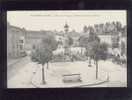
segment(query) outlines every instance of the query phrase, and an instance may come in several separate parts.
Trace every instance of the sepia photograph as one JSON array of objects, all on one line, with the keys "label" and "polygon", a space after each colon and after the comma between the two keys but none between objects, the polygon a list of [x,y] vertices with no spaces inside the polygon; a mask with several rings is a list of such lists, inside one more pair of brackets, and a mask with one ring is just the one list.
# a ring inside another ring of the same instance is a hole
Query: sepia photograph
[{"label": "sepia photograph", "polygon": [[19,11],[7,11],[7,88],[79,88],[85,88],[108,87],[127,87],[127,10],[63,10],[46,10]]}]

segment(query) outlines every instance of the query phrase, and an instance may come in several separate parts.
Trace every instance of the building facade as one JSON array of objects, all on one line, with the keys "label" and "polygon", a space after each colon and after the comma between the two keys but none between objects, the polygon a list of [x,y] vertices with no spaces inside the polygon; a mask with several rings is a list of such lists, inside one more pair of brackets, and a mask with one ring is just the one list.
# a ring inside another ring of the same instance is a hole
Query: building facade
[{"label": "building facade", "polygon": [[25,47],[26,51],[34,49],[33,48],[33,46],[37,45],[45,36],[45,35],[49,34],[54,35],[54,32],[48,31],[36,31],[26,30],[25,40],[26,42]]},{"label": "building facade", "polygon": [[17,27],[11,26],[8,22],[7,27],[7,56],[8,58],[12,57],[10,58],[15,58],[20,57],[24,55],[25,47],[25,33],[24,29],[22,29]]}]

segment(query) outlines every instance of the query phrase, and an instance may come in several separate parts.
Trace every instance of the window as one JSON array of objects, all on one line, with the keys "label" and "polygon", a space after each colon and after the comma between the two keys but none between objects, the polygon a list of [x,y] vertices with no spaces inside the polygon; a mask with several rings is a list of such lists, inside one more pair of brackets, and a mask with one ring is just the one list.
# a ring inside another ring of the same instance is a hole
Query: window
[{"label": "window", "polygon": [[20,44],[21,43],[25,42],[23,40],[19,40]]},{"label": "window", "polygon": [[24,49],[23,48],[23,45],[20,45],[20,50]]}]

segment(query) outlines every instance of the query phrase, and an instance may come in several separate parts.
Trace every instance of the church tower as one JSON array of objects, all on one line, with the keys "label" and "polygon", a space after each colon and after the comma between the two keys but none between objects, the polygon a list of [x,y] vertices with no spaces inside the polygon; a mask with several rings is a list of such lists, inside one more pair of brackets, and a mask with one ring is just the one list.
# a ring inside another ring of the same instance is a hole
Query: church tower
[{"label": "church tower", "polygon": [[69,25],[66,23],[65,22],[64,28],[65,34],[67,34],[69,30]]}]

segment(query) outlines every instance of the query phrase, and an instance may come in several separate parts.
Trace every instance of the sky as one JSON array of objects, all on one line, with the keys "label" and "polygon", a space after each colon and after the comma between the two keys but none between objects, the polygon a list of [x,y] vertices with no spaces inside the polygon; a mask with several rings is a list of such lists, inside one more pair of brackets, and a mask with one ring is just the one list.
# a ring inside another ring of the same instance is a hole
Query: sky
[{"label": "sky", "polygon": [[7,14],[7,20],[10,24],[18,27],[27,29],[28,30],[37,30],[35,31],[42,30],[51,30],[64,31],[64,26],[66,22],[69,26],[69,30],[76,30],[77,32],[81,32],[83,29],[84,25],[91,25],[104,23],[106,22],[119,21],[123,24],[121,25],[127,25],[127,14],[126,10],[84,10],[79,10],[77,11],[73,10],[67,11],[69,10],[64,11],[60,10],[61,11],[49,10],[51,11],[46,11],[42,10],[44,11],[8,11]]}]

